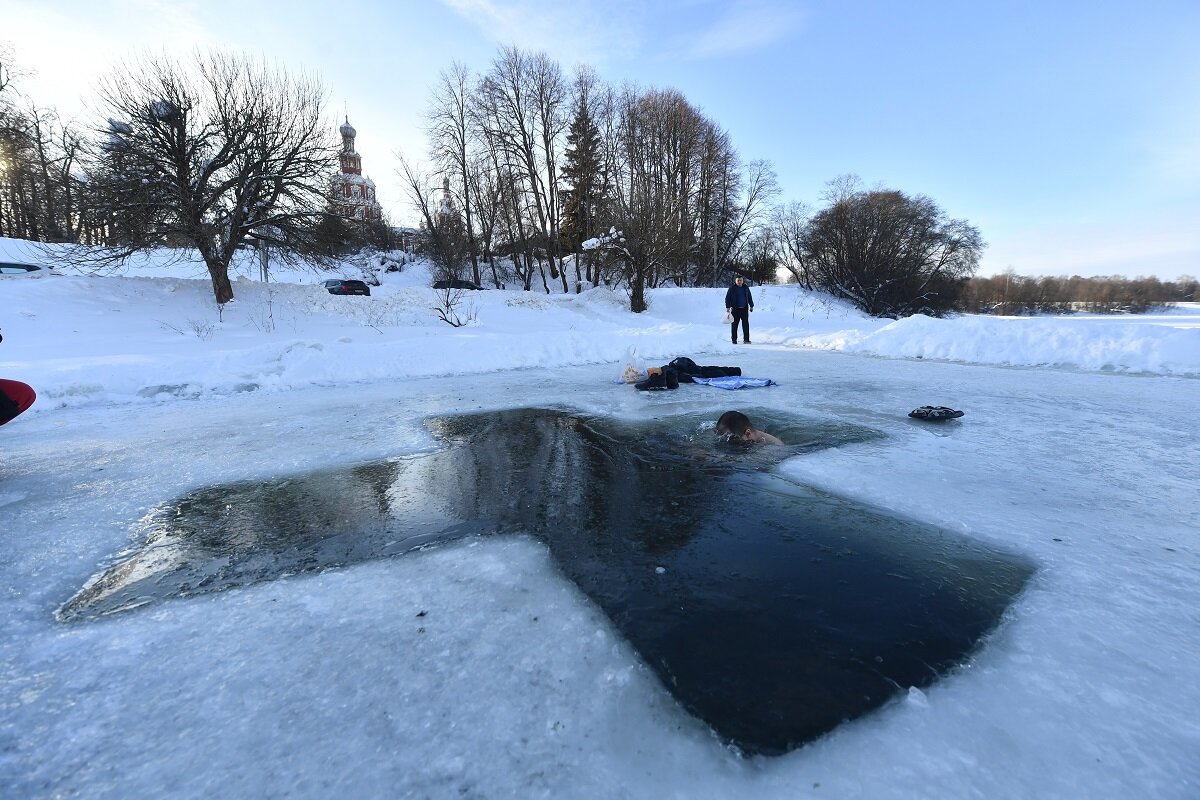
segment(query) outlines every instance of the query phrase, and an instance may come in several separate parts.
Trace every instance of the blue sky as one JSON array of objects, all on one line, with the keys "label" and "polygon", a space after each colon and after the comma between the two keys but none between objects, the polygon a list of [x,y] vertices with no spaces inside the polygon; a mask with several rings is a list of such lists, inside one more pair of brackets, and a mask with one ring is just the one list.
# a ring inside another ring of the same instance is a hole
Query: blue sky
[{"label": "blue sky", "polygon": [[423,155],[422,114],[437,74],[456,60],[483,71],[503,44],[547,52],[569,70],[578,62],[592,64],[607,81],[676,88],[730,133],[742,157],[773,162],[786,198],[818,205],[825,183],[839,174],[856,173],[865,183],[930,195],[951,215],[977,224],[989,244],[980,273],[1122,275],[1200,276],[1200,21],[1200,2],[927,2],[766,0],[718,1],[544,0],[338,1],[5,0],[0,38],[14,46],[19,65],[35,73],[19,83],[35,101],[83,121],[89,118],[83,102],[98,75],[120,59],[163,50],[183,55],[199,45],[259,53],[291,70],[319,73],[329,88],[331,117],[347,111],[359,132],[358,149],[389,214],[408,217],[395,170],[397,149],[419,159]]}]

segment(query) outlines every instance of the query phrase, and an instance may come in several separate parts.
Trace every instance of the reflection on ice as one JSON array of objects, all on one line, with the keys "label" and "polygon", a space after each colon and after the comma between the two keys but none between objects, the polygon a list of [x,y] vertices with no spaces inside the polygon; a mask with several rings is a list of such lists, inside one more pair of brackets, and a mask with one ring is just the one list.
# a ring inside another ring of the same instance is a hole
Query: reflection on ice
[{"label": "reflection on ice", "polygon": [[96,617],[167,598],[197,594],[402,553],[438,540],[482,533],[527,532],[544,538],[560,567],[609,617],[684,707],[710,724],[720,737],[749,753],[780,754],[886,702],[899,689],[927,685],[970,653],[1032,574],[1027,562],[944,531],[934,530],[783,481],[769,471],[780,457],[877,437],[873,431],[844,425],[819,425],[781,418],[763,420],[790,445],[783,448],[718,443],[695,416],[635,425],[547,410],[517,410],[430,420],[446,448],[438,453],[271,481],[238,483],[198,490],[146,517],[143,544],[122,555],[59,610],[61,620]]},{"label": "reflection on ice", "polygon": [[217,591],[298,573],[314,571],[402,553],[440,536],[463,534],[454,520],[432,514],[420,501],[421,495],[397,488],[397,479],[404,471],[404,460],[392,460],[344,469],[317,472],[295,478],[227,484],[198,490],[151,512],[142,522],[138,538],[145,541],[116,556],[114,565],[95,577],[57,613],[62,621],[123,611],[162,599]]}]

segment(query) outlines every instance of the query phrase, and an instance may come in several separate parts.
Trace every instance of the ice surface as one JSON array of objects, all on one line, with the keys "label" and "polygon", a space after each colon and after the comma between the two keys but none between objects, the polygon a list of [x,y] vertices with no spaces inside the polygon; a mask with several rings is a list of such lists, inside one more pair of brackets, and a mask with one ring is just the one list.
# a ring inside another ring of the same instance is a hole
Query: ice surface
[{"label": "ice surface", "polygon": [[403,554],[430,544],[492,533],[531,533],[547,543],[561,572],[601,608],[673,695],[721,736],[747,753],[782,754],[884,703],[902,686],[926,686],[966,657],[992,628],[1031,574],[1028,563],[949,532],[929,529],[778,479],[769,470],[788,455],[878,438],[872,430],[794,422],[774,428],[795,444],[783,448],[723,442],[697,417],[682,416],[634,426],[543,408],[431,418],[430,424],[449,446],[435,453],[280,478],[210,486],[159,507],[143,520],[136,544],[60,609],[59,619],[73,621],[137,609],[166,598],[188,597]]},{"label": "ice surface", "polygon": [[[755,405],[871,425],[890,439],[805,454],[780,466],[800,480],[1025,553],[1042,570],[1004,627],[960,672],[927,689],[928,706],[902,701],[766,766],[741,762],[663,693],[594,607],[554,570],[545,549],[531,541],[494,540],[191,599],[85,626],[60,626],[51,612],[128,539],[130,529],[153,505],[198,486],[378,458],[431,445],[418,420],[430,413],[582,399],[588,411],[644,419],[685,410],[707,415],[725,407],[705,386],[651,396],[608,383],[608,367],[478,375],[469,388],[452,378],[71,412],[70,427],[45,414],[5,431],[4,482],[15,501],[0,507],[6,538],[3,663],[3,775],[21,797],[79,790],[92,796],[199,795],[218,786],[231,793],[317,796],[331,793],[514,796],[792,796],[817,784],[831,796],[889,797],[1190,795],[1195,786],[1198,692],[1191,679],[1198,644],[1194,490],[1195,447],[1175,434],[1194,411],[1194,382],[881,360],[760,349],[745,359],[784,385],[754,396]],[[922,427],[904,417],[907,409],[928,398],[953,401],[971,412],[955,429]]]},{"label": "ice surface", "polygon": [[[123,278],[50,277],[0,284],[0,374],[35,385],[39,403],[0,431],[0,786],[5,797],[424,796],[536,797],[1193,798],[1200,794],[1200,614],[1200,513],[1196,506],[1199,404],[1196,311],[1182,308],[1158,318],[1030,320],[1056,344],[1048,357],[1034,336],[1007,337],[1004,320],[918,320],[891,328],[788,289],[765,286],[753,319],[755,347],[734,349],[724,343],[719,289],[652,292],[650,313],[636,318],[601,291],[581,299],[508,292],[480,292],[478,325],[454,332],[429,320],[429,294],[405,272],[371,306],[285,284],[274,294],[275,331],[262,330],[269,294],[244,288],[206,341],[186,321],[216,321],[203,276],[152,278],[150,267]],[[204,486],[372,462],[434,446],[420,419],[437,414],[555,404],[633,422],[688,413],[711,417],[733,405],[877,429],[885,438],[805,453],[778,465],[786,478],[1021,554],[1039,571],[1001,626],[962,668],[916,695],[905,691],[887,706],[779,759],[740,759],[675,703],[534,538],[490,539],[172,602],[85,625],[62,625],[52,613],[131,539],[136,523],[159,504]],[[689,355],[704,363],[732,363],[782,384],[744,396],[696,386],[651,395],[608,383],[618,358],[634,342],[647,358]],[[965,418],[936,428],[905,415],[930,403],[965,409]],[[184,388],[139,396],[152,386]]]}]

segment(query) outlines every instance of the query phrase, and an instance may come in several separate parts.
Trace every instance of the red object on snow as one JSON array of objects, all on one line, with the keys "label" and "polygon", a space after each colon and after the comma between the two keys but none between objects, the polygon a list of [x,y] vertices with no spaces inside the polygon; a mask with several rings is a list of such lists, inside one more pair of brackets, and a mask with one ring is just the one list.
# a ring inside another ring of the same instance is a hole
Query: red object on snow
[{"label": "red object on snow", "polygon": [[0,379],[0,421],[0,425],[7,423],[30,407],[36,399],[36,394],[32,387],[22,382]]}]

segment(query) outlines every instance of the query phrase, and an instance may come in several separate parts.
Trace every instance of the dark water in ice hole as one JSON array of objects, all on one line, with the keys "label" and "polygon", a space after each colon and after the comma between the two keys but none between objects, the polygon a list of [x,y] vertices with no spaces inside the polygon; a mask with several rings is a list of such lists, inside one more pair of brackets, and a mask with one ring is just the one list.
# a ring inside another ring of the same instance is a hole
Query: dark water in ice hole
[{"label": "dark water in ice hole", "polygon": [[1029,562],[949,532],[926,527],[780,479],[768,470],[783,457],[880,436],[868,429],[838,424],[815,424],[756,410],[750,417],[789,443],[785,448],[720,442],[697,415],[633,424],[539,408],[429,419],[444,451],[267,481],[241,482],[201,489],[157,509],[144,520],[144,542],[123,553],[58,611],[61,620],[93,618],[168,598],[198,594],[401,553],[432,542],[483,533],[527,532],[544,539],[558,565],[607,615],[684,707],[745,753],[781,754],[883,704],[899,690],[928,684],[965,658],[994,625],[1033,572]]}]

